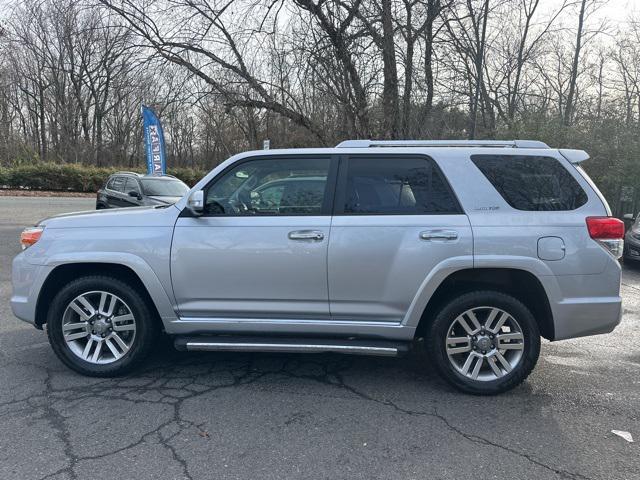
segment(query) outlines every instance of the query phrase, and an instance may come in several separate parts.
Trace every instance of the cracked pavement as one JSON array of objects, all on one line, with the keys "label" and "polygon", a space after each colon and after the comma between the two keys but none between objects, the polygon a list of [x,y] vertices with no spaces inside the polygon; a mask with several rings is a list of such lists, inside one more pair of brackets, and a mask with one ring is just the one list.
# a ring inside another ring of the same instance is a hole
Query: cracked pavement
[{"label": "cracked pavement", "polygon": [[[159,346],[151,359],[137,372],[119,379],[89,379],[69,371],[54,356],[43,333],[14,318],[9,308],[11,258],[19,251],[18,234],[23,227],[54,213],[93,208],[93,198],[22,198],[0,197],[0,479],[210,479],[352,478],[416,479],[431,478],[640,479],[640,267],[625,266],[623,277],[624,319],[614,334],[554,343],[544,342],[539,364],[527,381],[514,391],[495,397],[474,397],[455,392],[440,380],[420,350],[400,359],[330,355],[307,355],[175,352],[168,341]],[[629,443],[611,433],[612,429],[630,431],[637,443]]]}]

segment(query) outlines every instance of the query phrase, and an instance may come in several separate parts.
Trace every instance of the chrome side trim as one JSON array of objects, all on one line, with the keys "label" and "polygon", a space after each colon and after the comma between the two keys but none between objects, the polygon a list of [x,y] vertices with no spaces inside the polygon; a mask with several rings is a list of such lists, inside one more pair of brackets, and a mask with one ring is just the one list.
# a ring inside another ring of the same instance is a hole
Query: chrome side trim
[{"label": "chrome side trim", "polygon": [[347,337],[351,336],[376,338],[390,340],[410,341],[414,338],[416,327],[404,325],[399,322],[381,321],[348,320],[288,319],[273,319],[202,317],[179,317],[181,318],[164,323],[166,333],[173,335],[212,334],[249,334],[263,335],[266,330],[275,335],[289,335],[293,330],[299,335],[308,335],[329,337],[334,336]]},{"label": "chrome side trim", "polygon": [[189,351],[237,351],[260,352],[279,352],[302,353],[313,353],[332,352],[352,354],[387,356],[397,356],[398,352],[398,348],[390,347],[364,346],[350,345],[307,344],[265,343],[256,343],[212,342],[201,341],[203,342],[188,342],[185,348]]},{"label": "chrome side trim", "polygon": [[222,324],[226,323],[241,324],[272,324],[295,325],[303,324],[314,325],[328,325],[377,326],[390,328],[402,326],[400,322],[383,320],[377,321],[355,320],[340,320],[318,319],[286,319],[272,318],[212,317],[181,317],[176,322],[199,323],[213,323]]}]

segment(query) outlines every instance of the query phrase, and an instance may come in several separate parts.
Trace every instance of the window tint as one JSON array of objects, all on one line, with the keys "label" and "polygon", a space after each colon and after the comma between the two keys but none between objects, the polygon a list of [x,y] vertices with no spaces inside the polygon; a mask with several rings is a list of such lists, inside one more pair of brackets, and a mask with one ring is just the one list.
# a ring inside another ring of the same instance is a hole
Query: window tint
[{"label": "window tint", "polygon": [[125,177],[117,176],[116,175],[110,183],[110,184],[109,188],[115,191],[124,193]]},{"label": "window tint", "polygon": [[403,214],[408,215],[431,214],[460,213],[460,208],[449,187],[433,160],[423,157],[394,157],[379,157],[374,158],[352,157],[348,159],[347,182],[344,209],[344,214]]},{"label": "window tint", "polygon": [[326,158],[311,158],[289,159],[276,158],[244,162],[226,173],[206,191],[205,213],[211,215],[321,215],[324,199],[330,160]]},{"label": "window tint", "polygon": [[188,187],[181,181],[176,179],[146,178],[142,178],[141,181],[143,189],[146,195],[153,196],[160,196],[181,197],[188,191]]},{"label": "window tint", "polygon": [[528,211],[548,211],[573,210],[587,203],[587,196],[579,184],[563,166],[555,158],[536,156],[500,155],[474,155],[470,158],[502,196],[509,205],[516,209]]},{"label": "window tint", "polygon": [[126,183],[124,188],[124,192],[128,194],[129,192],[133,191],[139,194],[140,190],[138,184],[136,180],[132,178],[126,178]]}]

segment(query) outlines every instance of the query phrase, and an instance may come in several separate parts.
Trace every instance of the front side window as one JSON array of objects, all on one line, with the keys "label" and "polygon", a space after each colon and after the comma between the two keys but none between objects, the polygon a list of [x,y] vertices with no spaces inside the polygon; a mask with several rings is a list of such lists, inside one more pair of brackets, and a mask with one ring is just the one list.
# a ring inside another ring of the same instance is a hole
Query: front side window
[{"label": "front side window", "polygon": [[350,157],[348,161],[344,210],[344,214],[409,215],[440,214],[454,214],[461,213],[457,202],[444,178],[432,159],[425,157]]},{"label": "front side window", "polygon": [[274,158],[272,159],[261,159],[244,162],[223,174],[205,193],[205,215],[241,216],[260,215],[282,216],[287,215],[321,215],[324,201],[330,158]]},{"label": "front side window", "polygon": [[509,205],[515,209],[527,211],[564,211],[577,209],[587,202],[587,195],[577,181],[555,158],[538,156],[512,155],[472,155],[471,159]]},{"label": "front side window", "polygon": [[138,194],[139,195],[140,194],[140,190],[138,184],[136,180],[132,178],[127,178],[126,181],[125,189],[125,193],[129,194],[130,192],[134,192]]}]

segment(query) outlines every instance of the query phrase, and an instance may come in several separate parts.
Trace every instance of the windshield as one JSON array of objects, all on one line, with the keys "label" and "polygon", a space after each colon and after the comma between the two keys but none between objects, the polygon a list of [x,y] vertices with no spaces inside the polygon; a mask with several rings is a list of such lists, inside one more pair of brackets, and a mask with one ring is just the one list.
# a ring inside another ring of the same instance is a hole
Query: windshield
[{"label": "windshield", "polygon": [[188,187],[184,183],[177,179],[173,180],[148,178],[141,179],[142,188],[145,195],[150,196],[160,196],[181,197],[188,191]]}]

